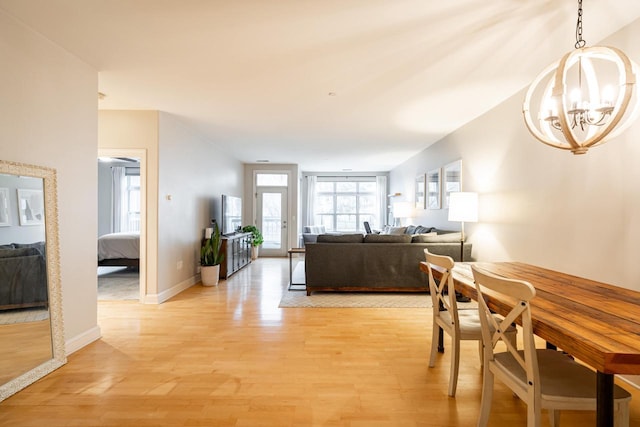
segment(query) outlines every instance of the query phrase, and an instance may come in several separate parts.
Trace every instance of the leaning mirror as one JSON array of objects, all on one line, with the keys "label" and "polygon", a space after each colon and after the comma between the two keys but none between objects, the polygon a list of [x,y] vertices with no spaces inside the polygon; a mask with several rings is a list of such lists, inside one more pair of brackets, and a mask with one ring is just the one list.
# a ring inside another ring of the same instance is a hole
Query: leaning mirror
[{"label": "leaning mirror", "polygon": [[444,208],[449,208],[449,203],[450,193],[454,192],[458,192],[462,191],[461,174],[462,167],[462,163],[461,159],[448,164],[443,167],[444,173],[444,185],[443,189],[444,197]]},{"label": "leaning mirror", "polygon": [[0,354],[0,402],[66,363],[64,344],[61,291],[60,286],[56,170],[49,168],[0,160],[0,340],[2,347]]}]

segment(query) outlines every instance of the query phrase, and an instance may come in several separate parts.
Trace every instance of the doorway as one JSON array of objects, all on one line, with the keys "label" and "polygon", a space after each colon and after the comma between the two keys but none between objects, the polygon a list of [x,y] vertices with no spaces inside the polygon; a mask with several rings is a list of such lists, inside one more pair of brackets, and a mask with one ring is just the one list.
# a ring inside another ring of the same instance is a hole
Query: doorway
[{"label": "doorway", "polygon": [[[111,267],[98,267],[98,280],[99,292],[98,299],[134,299],[144,303],[147,291],[146,274],[146,202],[146,149],[98,149],[99,159],[115,159],[130,165],[131,169],[138,168],[139,172],[125,179],[126,187],[123,197],[128,207],[120,220],[121,223],[127,223],[122,230],[140,230],[123,233],[127,239],[133,239],[138,247],[138,259],[134,258],[134,254],[124,253],[124,259],[116,261]],[[109,233],[113,230],[111,214],[111,203],[112,192],[110,188],[105,190],[104,185],[99,185],[98,192],[98,199],[109,197],[109,224],[105,224],[105,219],[99,217],[99,236]],[[124,241],[123,245],[130,246],[135,243]],[[105,284],[112,284],[113,288],[104,289]],[[98,215],[104,217],[104,213]],[[100,292],[100,286],[104,288]],[[109,193],[105,196],[105,191]]]},{"label": "doorway", "polygon": [[264,242],[260,250],[260,256],[286,256],[288,243],[288,191],[286,187],[264,186],[258,186],[256,194],[256,222],[261,230],[264,238]]}]

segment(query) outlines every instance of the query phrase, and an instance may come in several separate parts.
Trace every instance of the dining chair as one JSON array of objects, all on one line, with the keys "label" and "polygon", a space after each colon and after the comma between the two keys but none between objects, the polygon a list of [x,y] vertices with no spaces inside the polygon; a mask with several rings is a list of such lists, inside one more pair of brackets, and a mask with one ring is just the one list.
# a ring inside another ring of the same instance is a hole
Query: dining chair
[{"label": "dining chair", "polygon": [[[427,266],[430,293],[433,304],[433,327],[429,367],[434,367],[438,348],[440,330],[446,332],[451,338],[451,359],[448,395],[454,398],[456,393],[460,355],[460,341],[467,340],[473,340],[478,341],[480,359],[482,364],[482,337],[479,314],[476,308],[460,310],[458,308],[453,279],[451,272],[455,264],[451,257],[430,253],[428,249],[424,249],[426,261],[421,263]],[[517,331],[515,327],[511,326],[506,331],[507,336],[515,345]],[[436,269],[440,278],[437,282],[433,273]]]},{"label": "dining chair", "polygon": [[[596,410],[596,375],[594,371],[574,360],[563,352],[550,349],[536,349],[532,327],[530,302],[536,295],[536,289],[528,282],[500,277],[480,270],[475,266],[471,266],[478,295],[478,300],[484,347],[484,365],[481,410],[477,425],[483,427],[488,423],[493,394],[494,378],[498,378],[502,382],[527,404],[527,427],[540,426],[542,409],[548,410],[550,425],[556,427],[559,422],[560,410]],[[616,385],[614,392],[615,425],[619,427],[629,426],[629,403],[631,396],[627,391]],[[522,326],[523,349],[519,350],[506,340],[507,351],[496,353],[495,348],[497,341],[504,338],[504,325],[509,325],[518,320]],[[488,294],[498,299],[510,309],[509,313],[500,323],[491,313],[485,299]]]}]

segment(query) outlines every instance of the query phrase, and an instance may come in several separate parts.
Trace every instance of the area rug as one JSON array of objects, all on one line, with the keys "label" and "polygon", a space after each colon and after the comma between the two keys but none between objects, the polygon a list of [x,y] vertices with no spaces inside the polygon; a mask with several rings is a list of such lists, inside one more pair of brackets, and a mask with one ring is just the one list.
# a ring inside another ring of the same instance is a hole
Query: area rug
[{"label": "area rug", "polygon": [[139,300],[139,271],[135,269],[122,268],[109,270],[100,269],[98,277],[98,300]]},{"label": "area rug", "polygon": [[389,293],[341,292],[316,292],[309,296],[304,291],[285,291],[278,307],[285,308],[301,307],[308,308],[321,308],[325,307],[338,308],[428,308],[432,307],[432,303],[430,295],[423,293],[410,294],[406,293]]},{"label": "area rug", "polygon": [[31,308],[29,309],[19,309],[11,310],[0,312],[0,325],[5,325],[18,323],[33,322],[49,319],[49,314],[48,309],[44,308]]}]

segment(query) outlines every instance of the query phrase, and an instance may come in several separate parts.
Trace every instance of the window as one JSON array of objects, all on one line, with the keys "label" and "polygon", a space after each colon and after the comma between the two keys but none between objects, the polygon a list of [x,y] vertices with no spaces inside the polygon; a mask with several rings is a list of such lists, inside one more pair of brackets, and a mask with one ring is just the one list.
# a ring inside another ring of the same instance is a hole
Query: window
[{"label": "window", "polygon": [[275,173],[271,174],[267,173],[256,173],[256,186],[267,186],[288,187],[288,174]]},{"label": "window", "polygon": [[376,200],[377,188],[375,178],[361,177],[355,177],[351,179],[339,178],[325,178],[319,177],[315,187],[315,197],[314,201],[315,211],[315,224],[324,225],[327,230],[342,232],[355,232],[362,231],[364,220],[374,224],[377,215],[377,204]]}]

